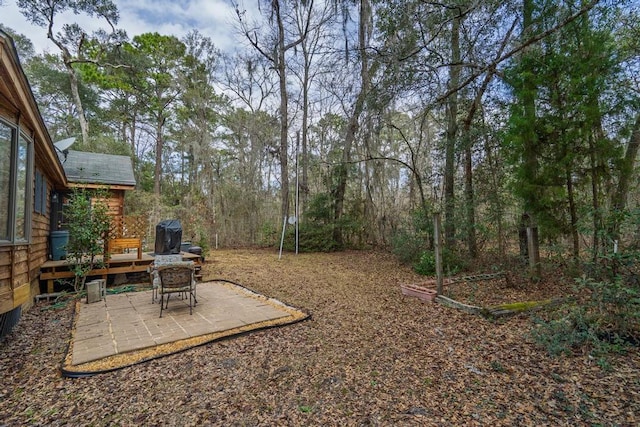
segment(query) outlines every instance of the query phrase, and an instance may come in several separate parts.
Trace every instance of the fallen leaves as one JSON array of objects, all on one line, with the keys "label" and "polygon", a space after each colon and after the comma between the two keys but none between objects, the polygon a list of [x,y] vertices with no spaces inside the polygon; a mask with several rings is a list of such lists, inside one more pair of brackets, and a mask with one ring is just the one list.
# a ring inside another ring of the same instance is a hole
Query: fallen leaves
[{"label": "fallen leaves", "polygon": [[[38,306],[30,310],[0,347],[0,425],[53,424],[92,425],[400,425],[405,426],[448,425],[637,424],[640,411],[640,359],[636,350],[613,358],[613,371],[603,371],[586,356],[552,358],[532,344],[528,334],[532,322],[526,314],[494,322],[450,308],[401,295],[399,284],[420,282],[421,278],[386,254],[373,252],[349,252],[329,254],[285,254],[280,261],[276,252],[264,250],[219,250],[208,256],[203,279],[225,278],[311,313],[310,321],[236,337],[91,378],[61,379],[58,370],[68,345],[72,309],[40,311]],[[465,303],[490,305],[553,298],[566,291],[562,283],[547,282],[524,287],[509,287],[502,281],[461,284],[451,291]]]}]

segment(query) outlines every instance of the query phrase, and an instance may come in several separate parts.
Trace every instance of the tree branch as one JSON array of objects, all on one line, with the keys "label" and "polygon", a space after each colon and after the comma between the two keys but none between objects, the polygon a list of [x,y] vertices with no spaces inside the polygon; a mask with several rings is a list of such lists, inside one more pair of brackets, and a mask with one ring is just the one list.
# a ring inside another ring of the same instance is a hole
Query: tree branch
[{"label": "tree branch", "polygon": [[495,69],[499,64],[513,56],[527,47],[541,40],[558,31],[578,18],[589,11],[598,4],[601,0],[593,0],[586,4],[578,11],[557,25],[530,38],[518,46],[488,64],[479,68],[479,70],[472,74],[461,84],[449,90],[444,94],[437,98],[436,102],[441,102],[453,94],[461,90],[473,82],[478,77],[490,69]]}]

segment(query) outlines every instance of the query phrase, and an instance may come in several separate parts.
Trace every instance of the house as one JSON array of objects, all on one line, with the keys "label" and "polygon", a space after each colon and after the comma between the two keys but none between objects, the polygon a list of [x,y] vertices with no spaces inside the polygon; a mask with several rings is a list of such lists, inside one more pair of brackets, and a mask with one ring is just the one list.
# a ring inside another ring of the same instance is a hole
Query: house
[{"label": "house", "polygon": [[[68,183],[69,188],[97,189],[101,188],[106,189],[108,196],[105,201],[109,209],[108,213],[112,217],[113,237],[133,236],[140,237],[139,232],[134,233],[130,230],[126,230],[124,212],[125,191],[135,189],[136,183],[131,158],[127,156],[69,150],[63,150],[59,154]],[[64,229],[64,206],[70,191],[63,191],[55,195],[53,203],[51,229],[56,230]]]},{"label": "house", "polygon": [[0,29],[0,189],[0,277],[0,336],[9,331],[19,320],[22,308],[31,304],[34,298],[39,292],[39,279],[40,267],[48,258],[48,240],[51,229],[51,194],[69,187],[62,163],[59,159],[19,60],[15,46],[10,36]]}]

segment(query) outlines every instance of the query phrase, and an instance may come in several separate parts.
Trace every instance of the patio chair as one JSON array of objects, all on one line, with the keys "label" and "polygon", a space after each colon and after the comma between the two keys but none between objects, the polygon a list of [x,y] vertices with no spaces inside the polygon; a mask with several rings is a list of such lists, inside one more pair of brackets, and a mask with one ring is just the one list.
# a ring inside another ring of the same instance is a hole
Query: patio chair
[{"label": "patio chair", "polygon": [[[194,264],[190,262],[181,262],[169,264],[159,266],[157,270],[160,281],[160,286],[158,290],[160,297],[160,317],[162,317],[162,313],[164,309],[168,308],[169,299],[171,294],[176,293],[180,294],[184,299],[188,293],[189,301],[190,314],[192,315],[193,307],[197,302],[195,296],[196,281],[194,275]],[[165,294],[166,296],[166,304],[165,301]]]},{"label": "patio chair", "polygon": [[158,290],[160,286],[160,279],[158,273],[158,267],[169,264],[182,262],[182,255],[178,254],[172,254],[170,255],[155,255],[154,258],[153,264],[149,267],[148,272],[150,272],[153,291],[152,294],[152,304],[158,299]]}]

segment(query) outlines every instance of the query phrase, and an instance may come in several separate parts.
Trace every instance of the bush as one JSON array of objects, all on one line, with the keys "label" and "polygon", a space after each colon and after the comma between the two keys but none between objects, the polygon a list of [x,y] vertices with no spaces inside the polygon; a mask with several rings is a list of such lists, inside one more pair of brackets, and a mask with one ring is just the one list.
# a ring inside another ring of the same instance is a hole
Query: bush
[{"label": "bush", "polygon": [[[443,252],[443,273],[447,275],[454,275],[468,267],[466,263],[462,257],[458,256],[455,252],[445,249]],[[432,276],[436,274],[436,270],[435,251],[424,251],[420,257],[419,261],[413,265],[414,270],[419,274],[427,276]]]},{"label": "bush", "polygon": [[392,252],[403,264],[412,265],[420,264],[425,253],[432,246],[431,242],[433,231],[433,225],[423,210],[415,210],[411,216],[411,223],[407,226],[398,230],[391,238]]},{"label": "bush", "polygon": [[[334,239],[332,226],[327,224],[306,223],[302,223],[299,228],[299,252],[334,252],[342,249]],[[287,229],[283,246],[285,250],[291,251],[295,251],[295,229],[291,227]]]},{"label": "bush", "polygon": [[412,265],[418,263],[425,252],[426,245],[424,239],[415,234],[410,233],[405,230],[401,230],[393,236],[391,241],[392,247],[392,253],[398,258],[401,263]]},{"label": "bush", "polygon": [[70,239],[67,245],[67,258],[71,263],[74,274],[74,288],[75,292],[83,290],[87,274],[97,266],[103,263],[97,256],[104,255],[104,242],[111,225],[111,219],[108,213],[108,207],[106,203],[107,193],[101,190],[91,191],[80,189],[74,189],[65,212]]},{"label": "bush", "polygon": [[[536,342],[554,356],[565,354],[571,354],[576,351],[587,351],[604,367],[608,366],[607,354],[613,352],[624,352],[629,345],[639,346],[640,342],[640,253],[636,248],[632,237],[640,224],[640,211],[635,210],[599,213],[608,222],[602,229],[593,231],[592,227],[594,212],[589,210],[582,213],[582,220],[579,226],[581,233],[586,235],[597,233],[600,238],[601,246],[590,249],[598,251],[591,255],[592,261],[583,265],[576,262],[571,268],[577,268],[583,276],[576,279],[576,292],[581,297],[579,301],[563,309],[550,312],[546,319],[536,319],[536,325],[531,333]],[[617,235],[624,236],[618,243],[618,251],[612,251],[613,241],[618,239]]]},{"label": "bush", "polygon": [[626,281],[624,277],[618,276],[612,281],[599,281],[584,277],[576,279],[577,289],[581,295],[588,295],[587,299],[582,303],[566,307],[564,311],[556,311],[550,320],[537,319],[532,335],[536,342],[553,356],[564,354],[572,354],[574,351],[585,348],[592,356],[597,357],[601,366],[606,366],[606,354],[613,352],[622,352],[630,345],[638,345],[640,341],[640,290],[637,284]]},{"label": "bush", "polygon": [[535,319],[536,326],[531,333],[534,340],[552,356],[558,356],[563,354],[570,355],[576,350],[590,343],[594,344],[598,342],[597,336],[593,334],[592,328],[588,325],[593,324],[593,320],[586,317],[585,311],[581,307],[577,307],[570,310],[569,314],[565,317],[557,319],[545,320],[539,318]]},{"label": "bush", "polygon": [[[357,240],[353,237],[357,236],[362,229],[362,223],[352,215],[348,213],[343,214],[339,221],[335,221],[332,203],[330,195],[325,193],[315,195],[310,201],[304,215],[305,221],[300,223],[299,230],[299,252],[330,252],[344,249],[343,245],[336,241],[334,232],[337,227],[342,231],[342,235],[345,242],[344,246],[349,246],[349,243]],[[294,227],[287,227],[283,246],[286,250],[295,251],[295,231]],[[278,237],[278,245],[280,240]]]},{"label": "bush", "polygon": [[268,247],[275,246],[279,244],[279,236],[278,227],[275,223],[271,222],[266,222],[261,225],[259,236],[259,245],[263,247]]}]

